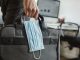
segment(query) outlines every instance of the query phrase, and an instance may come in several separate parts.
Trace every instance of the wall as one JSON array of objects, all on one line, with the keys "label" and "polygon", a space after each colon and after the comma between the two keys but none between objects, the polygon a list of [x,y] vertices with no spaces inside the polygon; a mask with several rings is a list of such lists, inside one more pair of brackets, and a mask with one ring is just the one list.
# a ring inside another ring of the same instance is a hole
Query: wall
[{"label": "wall", "polygon": [[60,6],[60,10],[59,17],[65,17],[65,20],[69,22],[74,22],[79,24],[80,26],[80,0],[60,0],[61,2]]},{"label": "wall", "polygon": [[[60,0],[60,4],[59,17],[64,17],[67,23],[68,22],[72,22],[76,23],[80,25],[80,0]],[[48,18],[44,20],[47,20],[48,24],[50,22],[51,24],[53,20],[53,22],[58,19],[54,19],[50,18],[52,19]],[[50,19],[50,20],[49,21],[49,19]]]}]

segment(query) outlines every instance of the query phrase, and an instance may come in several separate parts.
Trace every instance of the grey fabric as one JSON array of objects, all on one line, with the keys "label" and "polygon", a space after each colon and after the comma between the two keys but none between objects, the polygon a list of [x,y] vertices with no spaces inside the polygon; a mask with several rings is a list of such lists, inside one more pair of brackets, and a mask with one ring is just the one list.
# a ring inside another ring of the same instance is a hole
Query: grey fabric
[{"label": "grey fabric", "polygon": [[34,56],[30,53],[28,53],[28,49],[26,45],[7,45],[3,46],[5,45],[0,45],[1,47],[1,56],[2,56],[4,60],[34,60],[33,57]]},{"label": "grey fabric", "polygon": [[[0,44],[3,45],[1,44],[8,45],[23,45],[27,44],[27,38],[25,37],[24,39],[23,30],[22,32],[22,27],[20,26],[15,27],[17,28],[11,27],[5,27],[2,29],[1,30],[1,35]],[[25,31],[24,32],[25,34]],[[25,38],[26,38],[26,39],[25,40]]]},{"label": "grey fabric", "polygon": [[[3,46],[5,45],[0,45],[1,49],[1,56],[2,56],[4,60],[35,60],[33,57],[32,53],[28,53],[28,51],[27,53],[28,49],[26,45],[9,45]],[[54,60],[52,59],[57,60],[56,49],[56,45],[45,45],[45,50],[42,50],[42,54],[41,52],[42,55],[40,60]]]},{"label": "grey fabric", "polygon": [[13,27],[6,27],[2,29],[1,33],[1,37],[15,37],[15,28]]}]

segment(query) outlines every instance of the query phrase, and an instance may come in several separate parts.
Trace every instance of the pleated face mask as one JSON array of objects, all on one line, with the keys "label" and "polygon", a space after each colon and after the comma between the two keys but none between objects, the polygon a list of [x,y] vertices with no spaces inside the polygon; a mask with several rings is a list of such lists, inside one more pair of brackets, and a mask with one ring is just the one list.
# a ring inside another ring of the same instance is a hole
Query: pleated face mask
[{"label": "pleated face mask", "polygon": [[32,18],[28,21],[25,21],[24,24],[27,36],[28,40],[28,41],[30,52],[32,52],[44,49],[43,40],[43,38],[41,30],[39,26],[38,20],[36,20]]}]

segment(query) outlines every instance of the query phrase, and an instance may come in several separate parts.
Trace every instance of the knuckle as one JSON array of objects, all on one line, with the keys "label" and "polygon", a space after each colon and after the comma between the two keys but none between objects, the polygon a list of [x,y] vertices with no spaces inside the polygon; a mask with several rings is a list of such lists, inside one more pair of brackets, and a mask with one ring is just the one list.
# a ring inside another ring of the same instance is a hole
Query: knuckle
[{"label": "knuckle", "polygon": [[35,12],[37,10],[34,8],[31,10]]},{"label": "knuckle", "polygon": [[33,10],[31,8],[27,8],[28,12],[29,11]]}]

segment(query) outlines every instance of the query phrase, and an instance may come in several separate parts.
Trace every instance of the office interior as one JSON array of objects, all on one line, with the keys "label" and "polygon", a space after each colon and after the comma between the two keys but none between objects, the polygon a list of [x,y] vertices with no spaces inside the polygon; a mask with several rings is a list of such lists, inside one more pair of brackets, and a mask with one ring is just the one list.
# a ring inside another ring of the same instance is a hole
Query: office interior
[{"label": "office interior", "polygon": [[[80,26],[80,9],[79,4],[80,6],[80,0],[36,0],[36,2],[39,8],[40,14],[44,17],[44,21],[46,28],[43,32],[42,30],[43,37],[43,41],[45,49],[41,50],[41,54],[40,59],[36,59],[39,60],[80,60],[80,34],[79,30]],[[24,37],[23,32],[20,26],[22,25],[19,25],[20,28],[16,29],[16,32],[15,29],[12,27],[10,27],[1,31],[1,28],[4,27],[4,22],[2,20],[2,12],[0,11],[0,35],[1,37],[1,32],[3,36],[3,38],[0,37],[0,54],[0,58],[3,60],[36,60],[33,55],[33,53],[29,53],[28,50],[28,43]],[[39,56],[39,52],[35,52],[36,56]],[[7,38],[4,37],[9,37]],[[1,6],[0,9],[1,10]],[[8,33],[9,32],[11,33]]]}]

